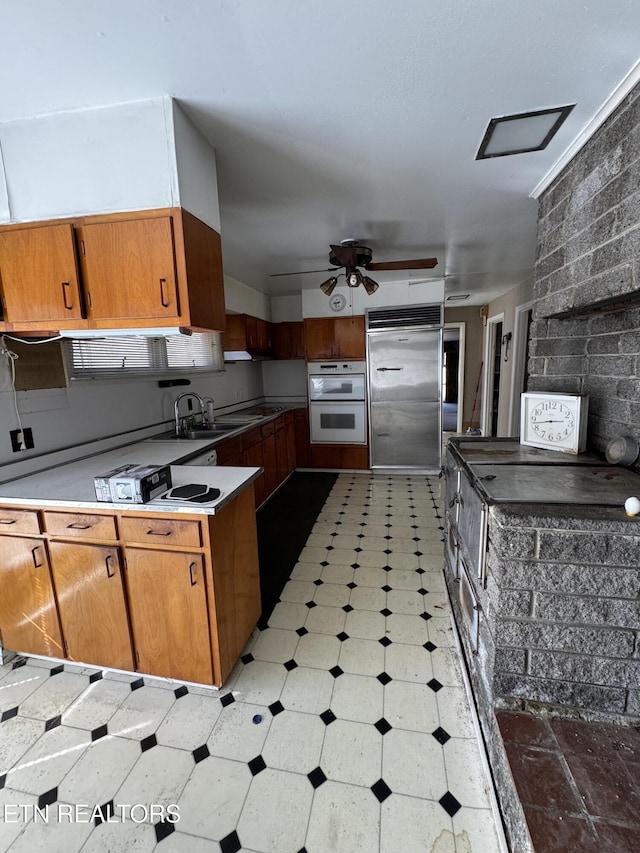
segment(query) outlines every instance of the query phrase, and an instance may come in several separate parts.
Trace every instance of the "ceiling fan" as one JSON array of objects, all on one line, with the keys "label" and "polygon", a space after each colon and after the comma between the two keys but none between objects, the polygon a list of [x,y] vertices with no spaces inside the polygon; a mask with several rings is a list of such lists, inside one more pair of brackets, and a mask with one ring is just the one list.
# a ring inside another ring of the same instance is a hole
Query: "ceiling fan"
[{"label": "ceiling fan", "polygon": [[371,271],[386,271],[412,269],[431,269],[437,265],[437,258],[426,258],[409,260],[373,263],[372,259],[373,255],[371,248],[359,244],[355,239],[342,240],[340,245],[330,245],[329,263],[333,266],[322,270],[314,270],[291,273],[274,274],[270,277],[322,272],[334,272],[343,267],[345,272],[331,277],[320,285],[321,290],[328,296],[333,292],[340,276],[344,275],[348,287],[358,287],[361,283],[369,296],[378,289],[379,284],[367,275],[362,273],[359,267],[363,268],[367,273]]}]

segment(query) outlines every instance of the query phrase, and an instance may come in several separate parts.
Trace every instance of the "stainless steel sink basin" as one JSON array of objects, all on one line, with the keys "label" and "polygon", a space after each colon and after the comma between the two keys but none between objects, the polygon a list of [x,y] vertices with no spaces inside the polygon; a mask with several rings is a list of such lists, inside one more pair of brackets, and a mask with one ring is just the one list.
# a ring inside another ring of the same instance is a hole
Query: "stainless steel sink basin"
[{"label": "stainless steel sink basin", "polygon": [[195,428],[182,433],[178,436],[174,431],[169,432],[153,437],[152,440],[163,441],[199,440],[208,438],[215,439],[229,432],[246,425],[241,423],[220,423],[211,428]]}]

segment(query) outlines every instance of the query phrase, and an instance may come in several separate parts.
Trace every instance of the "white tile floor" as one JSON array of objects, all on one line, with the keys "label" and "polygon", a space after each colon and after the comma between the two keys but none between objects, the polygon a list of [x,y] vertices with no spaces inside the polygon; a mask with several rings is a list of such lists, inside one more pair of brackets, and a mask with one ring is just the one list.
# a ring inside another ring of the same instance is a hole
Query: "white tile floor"
[{"label": "white tile floor", "polygon": [[[491,792],[464,687],[443,579],[441,485],[437,479],[418,476],[385,477],[346,473],[339,476],[264,632],[256,632],[222,692],[60,665],[36,659],[8,661],[0,671],[0,851],[58,853],[121,851],[300,853],[415,853],[499,853],[504,847],[491,810]],[[111,821],[72,822],[59,819],[59,804],[111,807]],[[180,821],[175,824],[144,812],[151,804],[180,806]],[[49,823],[32,819],[34,805],[49,806]],[[123,820],[123,805],[138,806]]]}]

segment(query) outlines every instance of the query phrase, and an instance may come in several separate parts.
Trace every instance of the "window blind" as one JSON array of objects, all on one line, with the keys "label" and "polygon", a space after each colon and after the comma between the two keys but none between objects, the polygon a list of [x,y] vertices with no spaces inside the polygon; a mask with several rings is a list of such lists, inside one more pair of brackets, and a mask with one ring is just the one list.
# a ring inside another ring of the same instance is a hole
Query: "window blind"
[{"label": "window blind", "polygon": [[175,371],[196,370],[215,372],[224,370],[221,333],[195,333],[190,336],[184,335],[156,338],[130,336],[117,338],[64,339],[63,350],[69,379],[92,378],[108,378],[125,375],[161,375]]}]

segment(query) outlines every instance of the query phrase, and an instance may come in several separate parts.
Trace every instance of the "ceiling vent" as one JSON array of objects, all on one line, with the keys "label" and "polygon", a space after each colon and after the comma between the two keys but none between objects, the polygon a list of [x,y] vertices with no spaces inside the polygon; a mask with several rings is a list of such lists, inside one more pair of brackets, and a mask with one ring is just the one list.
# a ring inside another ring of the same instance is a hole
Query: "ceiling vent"
[{"label": "ceiling vent", "polygon": [[431,304],[420,306],[407,306],[399,308],[371,309],[367,310],[367,331],[373,331],[386,329],[414,327],[427,327],[434,328],[442,326],[442,304]]}]

